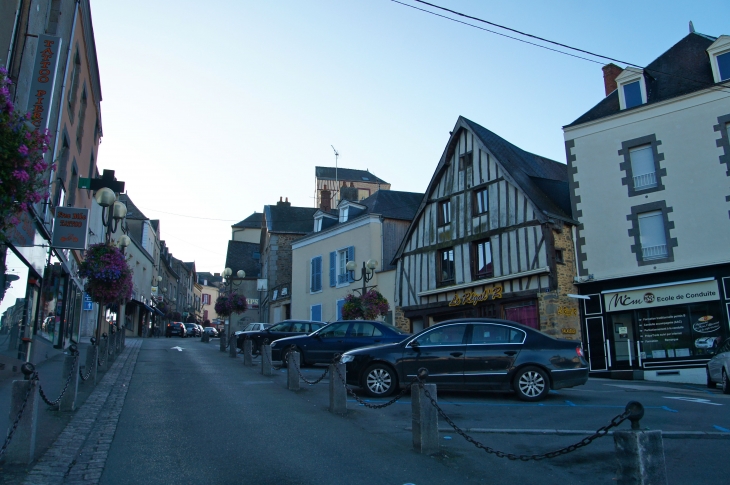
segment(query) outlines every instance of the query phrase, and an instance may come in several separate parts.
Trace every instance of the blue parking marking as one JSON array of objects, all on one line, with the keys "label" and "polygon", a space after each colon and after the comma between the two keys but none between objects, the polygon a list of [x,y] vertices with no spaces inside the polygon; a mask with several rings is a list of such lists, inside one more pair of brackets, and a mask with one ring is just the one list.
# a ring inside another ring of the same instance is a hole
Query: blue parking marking
[{"label": "blue parking marking", "polygon": [[663,409],[670,412],[677,413],[680,411],[672,409],[667,406],[661,406],[660,410],[661,409]]},{"label": "blue parking marking", "polygon": [[717,425],[713,425],[714,428],[722,432],[730,433],[730,429],[725,428]]},{"label": "blue parking marking", "polygon": [[575,407],[576,407],[576,405],[570,401],[566,400],[565,402],[568,406]]}]

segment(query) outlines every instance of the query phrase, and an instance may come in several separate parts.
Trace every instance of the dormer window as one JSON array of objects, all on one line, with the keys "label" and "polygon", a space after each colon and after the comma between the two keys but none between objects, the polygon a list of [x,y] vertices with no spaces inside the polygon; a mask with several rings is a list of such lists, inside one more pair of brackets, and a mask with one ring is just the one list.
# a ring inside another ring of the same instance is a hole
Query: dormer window
[{"label": "dormer window", "polygon": [[620,107],[622,110],[632,108],[646,103],[647,101],[645,81],[643,71],[632,67],[628,67],[619,74],[616,78],[616,82],[618,86]]},{"label": "dormer window", "polygon": [[322,217],[319,217],[314,220],[314,232],[320,232],[322,229]]},{"label": "dormer window", "polygon": [[339,211],[339,222],[342,223],[347,222],[348,219],[349,207],[347,206],[343,207],[341,207]]},{"label": "dormer window", "polygon": [[710,57],[713,76],[715,82],[721,82],[730,80],[730,36],[722,35],[707,49],[707,51]]}]

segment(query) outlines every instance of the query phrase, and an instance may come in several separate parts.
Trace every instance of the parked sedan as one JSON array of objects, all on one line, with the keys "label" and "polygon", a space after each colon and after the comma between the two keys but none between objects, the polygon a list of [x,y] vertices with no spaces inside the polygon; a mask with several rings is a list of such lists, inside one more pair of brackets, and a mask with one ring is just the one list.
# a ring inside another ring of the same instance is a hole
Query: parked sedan
[{"label": "parked sedan", "polygon": [[258,353],[265,341],[269,343],[273,342],[282,338],[312,333],[327,324],[323,322],[318,321],[296,320],[286,320],[264,329],[260,331],[237,332],[237,347],[242,350],[246,339],[252,340],[252,350],[254,354]]},{"label": "parked sedan", "polygon": [[429,371],[427,382],[437,384],[438,389],[477,390],[513,390],[521,400],[536,401],[546,398],[549,390],[583,385],[587,382],[589,369],[582,350],[582,344],[578,341],[555,339],[529,327],[511,321],[475,318],[446,321],[428,328],[399,343],[352,350],[343,355],[342,362],[346,363],[348,384],[362,387],[368,395],[375,397],[387,396],[410,383],[421,367]]},{"label": "parked sedan", "polygon": [[378,321],[355,320],[351,321],[339,321],[331,323],[321,328],[310,335],[284,338],[271,343],[272,353],[272,360],[280,360],[286,365],[288,353],[293,349],[300,353],[300,365],[319,363],[330,363],[335,354],[365,346],[400,342],[409,336],[410,334],[394,326]]},{"label": "parked sedan", "polygon": [[214,327],[205,327],[204,330],[204,332],[208,334],[211,337],[218,337],[219,334],[217,329]]},{"label": "parked sedan", "polygon": [[198,324],[190,323],[185,323],[186,332],[185,336],[190,337],[195,337],[200,336],[200,331],[197,325]]},{"label": "parked sedan", "polygon": [[723,394],[730,394],[730,338],[721,345],[716,353],[707,364],[707,387],[716,389],[717,383],[721,383]]},{"label": "parked sedan", "polygon": [[183,322],[171,322],[167,324],[166,331],[166,337],[170,337],[173,335],[178,335],[184,338],[186,335],[186,328]]}]

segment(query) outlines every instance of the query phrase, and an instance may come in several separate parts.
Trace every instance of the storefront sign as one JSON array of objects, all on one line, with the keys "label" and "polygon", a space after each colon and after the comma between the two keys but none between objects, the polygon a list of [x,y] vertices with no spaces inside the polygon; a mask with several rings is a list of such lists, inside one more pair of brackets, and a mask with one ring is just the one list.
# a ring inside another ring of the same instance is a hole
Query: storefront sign
[{"label": "storefront sign", "polygon": [[460,296],[457,293],[449,303],[450,307],[465,305],[476,305],[481,302],[491,299],[495,299],[502,298],[502,293],[503,289],[500,285],[495,287],[486,289],[481,293],[471,292],[467,291]]},{"label": "storefront sign", "polygon": [[608,312],[612,312],[665,306],[719,300],[719,293],[716,281],[705,281],[701,282],[684,284],[604,294],[605,305]]},{"label": "storefront sign", "polygon": [[55,215],[53,229],[52,246],[56,248],[77,249],[83,250],[86,249],[88,232],[88,209],[82,208],[75,208],[57,207]]},{"label": "storefront sign", "polygon": [[558,315],[569,316],[578,316],[578,309],[576,308],[564,307],[558,307],[557,313]]},{"label": "storefront sign", "polygon": [[258,308],[259,306],[259,299],[257,299],[247,298],[246,301],[249,308]]},{"label": "storefront sign", "polygon": [[27,112],[31,113],[31,123],[37,128],[41,130],[48,128],[49,115],[53,94],[59,53],[61,49],[62,38],[39,34],[33,69],[33,75],[29,93]]},{"label": "storefront sign", "polygon": [[572,328],[562,328],[561,331],[564,334],[577,334],[577,333],[576,329]]}]

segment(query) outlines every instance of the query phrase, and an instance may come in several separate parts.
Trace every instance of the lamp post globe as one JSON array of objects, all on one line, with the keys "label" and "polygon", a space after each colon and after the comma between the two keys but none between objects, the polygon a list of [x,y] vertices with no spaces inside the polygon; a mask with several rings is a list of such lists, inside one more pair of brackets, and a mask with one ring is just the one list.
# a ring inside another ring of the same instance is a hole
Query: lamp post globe
[{"label": "lamp post globe", "polygon": [[120,220],[125,218],[126,216],[127,210],[126,205],[121,202],[117,201],[116,200],[113,204],[113,218],[116,220]]},{"label": "lamp post globe", "polygon": [[116,196],[113,190],[107,187],[103,187],[98,190],[94,196],[95,199],[98,204],[103,207],[109,207],[113,205],[116,200]]},{"label": "lamp post globe", "polygon": [[222,275],[227,278],[232,275],[232,271],[229,267],[225,268],[222,274]]},{"label": "lamp post globe", "polygon": [[237,277],[241,279],[245,277],[246,273],[244,272],[246,271],[240,270],[236,273],[237,275]]},{"label": "lamp post globe", "polygon": [[349,271],[355,271],[357,268],[357,263],[354,261],[348,261],[346,265],[346,270]]}]

